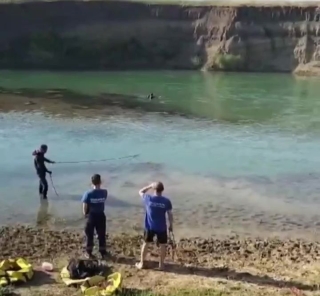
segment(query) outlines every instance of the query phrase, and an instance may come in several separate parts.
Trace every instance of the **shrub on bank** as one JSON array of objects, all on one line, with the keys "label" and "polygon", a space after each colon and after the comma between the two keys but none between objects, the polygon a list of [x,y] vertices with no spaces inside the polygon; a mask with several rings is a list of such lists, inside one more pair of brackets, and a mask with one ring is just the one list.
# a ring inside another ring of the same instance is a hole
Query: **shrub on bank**
[{"label": "shrub on bank", "polygon": [[16,295],[13,293],[13,289],[9,286],[4,287],[0,286],[0,296],[11,296]]},{"label": "shrub on bank", "polygon": [[222,70],[230,71],[237,70],[241,69],[243,66],[243,60],[241,56],[240,55],[226,54],[218,54],[215,59],[213,64],[213,68],[215,69]]},{"label": "shrub on bank", "polygon": [[0,66],[4,68],[49,68],[62,69],[66,68],[83,69],[91,69],[118,68],[131,66],[134,67],[153,65],[161,66],[179,56],[183,48],[183,44],[178,43],[172,44],[166,40],[141,40],[137,38],[124,36],[121,38],[103,38],[93,41],[89,39],[76,36],[69,36],[61,35],[55,32],[43,32],[39,33],[34,33],[26,36],[22,36],[8,43],[5,48],[0,49]]}]

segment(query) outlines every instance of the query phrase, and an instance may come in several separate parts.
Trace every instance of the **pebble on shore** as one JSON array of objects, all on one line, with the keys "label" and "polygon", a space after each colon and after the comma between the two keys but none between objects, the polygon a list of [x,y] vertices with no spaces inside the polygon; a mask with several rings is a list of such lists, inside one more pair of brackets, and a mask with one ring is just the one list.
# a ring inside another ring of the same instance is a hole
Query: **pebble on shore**
[{"label": "pebble on shore", "polygon": [[[196,264],[204,263],[208,260],[221,260],[225,258],[229,260],[237,260],[241,259],[253,261],[264,259],[274,261],[289,261],[296,263],[302,262],[307,263],[320,259],[320,242],[309,242],[301,240],[295,240],[265,239],[253,238],[241,239],[237,237],[231,237],[227,239],[212,239],[188,238],[182,239],[177,243],[176,252],[180,262],[186,264]],[[82,233],[74,231],[63,231],[53,230],[24,226],[6,226],[0,228],[0,249],[1,259],[8,258],[22,257],[33,259],[55,258],[65,254],[81,254],[84,246],[84,238]],[[119,256],[134,256],[139,253],[142,239],[142,236],[122,235],[117,236],[111,236],[108,240],[109,247],[112,253]]]}]

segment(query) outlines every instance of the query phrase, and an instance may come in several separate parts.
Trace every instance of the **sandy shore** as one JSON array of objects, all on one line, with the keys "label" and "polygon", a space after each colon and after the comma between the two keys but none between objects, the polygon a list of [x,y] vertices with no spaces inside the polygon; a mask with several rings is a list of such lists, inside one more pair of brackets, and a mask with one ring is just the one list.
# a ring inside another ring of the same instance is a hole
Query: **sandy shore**
[{"label": "sandy shore", "polygon": [[[308,242],[301,240],[289,240],[249,238],[241,240],[237,237],[232,237],[225,239],[205,239],[189,238],[181,239],[177,244],[176,253],[173,260],[171,249],[168,250],[167,268],[166,272],[157,272],[153,269],[157,254],[155,247],[151,250],[150,270],[136,271],[133,266],[140,254],[141,236],[126,234],[108,237],[108,247],[114,258],[112,263],[113,269],[121,271],[124,277],[124,286],[128,288],[150,289],[156,292],[169,293],[174,289],[184,288],[211,289],[218,291],[233,291],[232,295],[243,295],[239,291],[248,295],[288,295],[293,287],[312,295],[317,295],[319,270],[320,242]],[[81,256],[83,252],[84,238],[82,232],[59,231],[21,226],[0,228],[0,250],[1,258],[22,256],[28,258],[37,266],[45,260],[49,260],[55,264],[56,272],[50,276],[50,281],[36,274],[36,285],[31,284],[16,290],[22,295],[54,295],[61,295],[66,295],[66,291],[74,293],[73,289],[65,287],[59,279],[59,270],[69,258]]]}]

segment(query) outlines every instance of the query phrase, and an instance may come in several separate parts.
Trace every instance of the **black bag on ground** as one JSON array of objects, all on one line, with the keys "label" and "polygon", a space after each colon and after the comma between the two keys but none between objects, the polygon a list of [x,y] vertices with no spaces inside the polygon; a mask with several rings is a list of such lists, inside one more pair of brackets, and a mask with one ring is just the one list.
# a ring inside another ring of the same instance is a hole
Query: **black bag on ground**
[{"label": "black bag on ground", "polygon": [[106,272],[107,266],[103,265],[97,260],[87,260],[75,259],[71,259],[67,267],[71,279],[83,279],[97,275],[105,276]]}]

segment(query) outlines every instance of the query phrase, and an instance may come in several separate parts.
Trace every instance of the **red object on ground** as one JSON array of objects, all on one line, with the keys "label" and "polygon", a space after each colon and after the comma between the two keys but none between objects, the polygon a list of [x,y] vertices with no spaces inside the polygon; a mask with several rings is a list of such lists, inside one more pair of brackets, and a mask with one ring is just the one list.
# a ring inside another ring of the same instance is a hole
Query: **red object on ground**
[{"label": "red object on ground", "polygon": [[300,289],[299,291],[299,289],[295,287],[290,289],[293,294],[297,296],[303,296],[304,295]]}]

